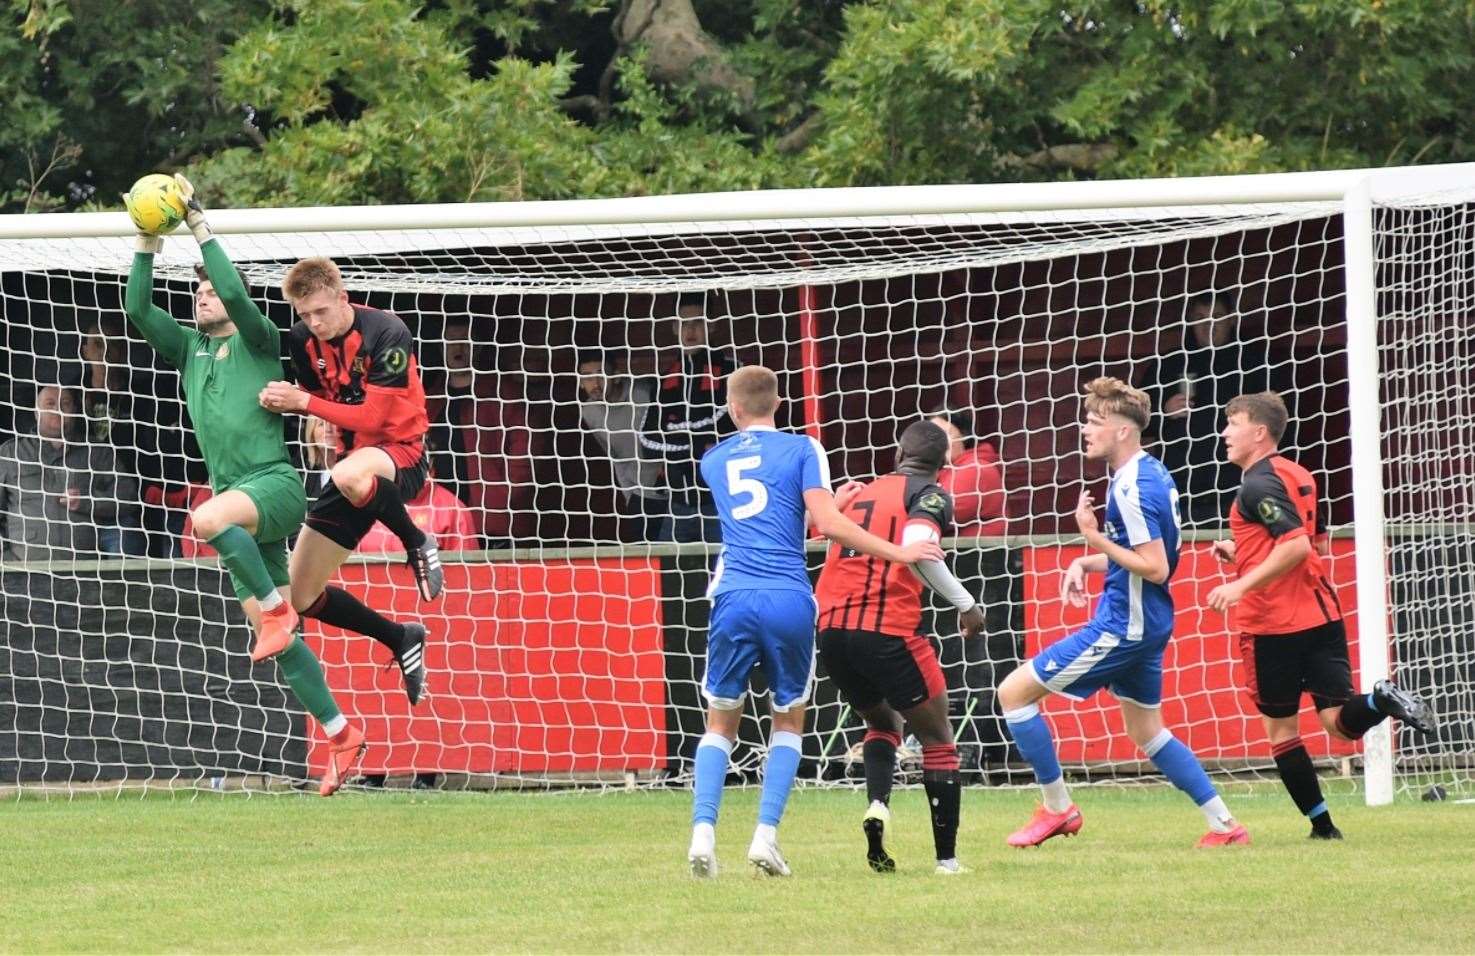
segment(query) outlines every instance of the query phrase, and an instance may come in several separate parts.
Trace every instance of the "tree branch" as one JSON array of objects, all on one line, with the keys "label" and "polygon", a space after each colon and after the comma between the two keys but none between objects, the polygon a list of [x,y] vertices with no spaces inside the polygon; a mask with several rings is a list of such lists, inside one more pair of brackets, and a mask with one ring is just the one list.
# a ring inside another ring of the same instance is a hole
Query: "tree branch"
[{"label": "tree branch", "polygon": [[783,154],[791,154],[803,151],[813,140],[823,126],[823,117],[821,112],[815,110],[796,127],[780,138],[776,144],[776,149]]}]

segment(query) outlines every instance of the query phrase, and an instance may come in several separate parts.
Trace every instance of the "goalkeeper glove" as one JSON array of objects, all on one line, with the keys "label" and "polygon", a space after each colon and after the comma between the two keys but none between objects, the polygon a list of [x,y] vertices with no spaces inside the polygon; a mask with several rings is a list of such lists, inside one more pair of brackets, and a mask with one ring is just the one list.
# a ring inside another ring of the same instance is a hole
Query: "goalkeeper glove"
[{"label": "goalkeeper glove", "polygon": [[185,220],[195,237],[198,243],[202,244],[212,238],[212,232],[205,219],[203,207],[194,197],[194,188],[192,184],[184,175],[177,173],[173,177],[179,188],[187,210]]}]

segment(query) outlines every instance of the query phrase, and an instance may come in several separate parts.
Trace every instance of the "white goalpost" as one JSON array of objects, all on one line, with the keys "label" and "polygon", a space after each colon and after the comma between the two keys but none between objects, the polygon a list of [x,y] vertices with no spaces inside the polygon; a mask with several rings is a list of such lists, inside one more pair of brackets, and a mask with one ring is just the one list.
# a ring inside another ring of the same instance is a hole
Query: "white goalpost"
[{"label": "white goalpost", "polygon": [[[956,570],[989,610],[988,634],[964,646],[946,610],[933,611],[966,768],[982,781],[1021,781],[991,693],[1011,667],[1082,619],[1057,601],[1059,576],[1080,548],[1068,516],[1081,489],[1099,490],[1105,475],[1082,459],[1076,425],[1081,385],[1103,373],[1146,387],[1156,403],[1148,447],[1174,469],[1186,500],[1184,556],[1174,583],[1179,627],[1165,664],[1165,715],[1212,771],[1255,775],[1272,766],[1227,621],[1201,604],[1221,576],[1211,556],[1238,472],[1217,458],[1217,410],[1236,388],[1279,390],[1292,409],[1285,451],[1315,474],[1333,534],[1328,569],[1347,614],[1361,689],[1389,675],[1432,701],[1442,725],[1433,740],[1385,723],[1350,748],[1305,725],[1319,764],[1359,772],[1370,805],[1433,783],[1468,792],[1475,766],[1475,370],[1475,165],[1117,182],[822,189],[583,201],[210,211],[210,223],[266,314],[284,328],[293,320],[279,282],[299,257],[332,255],[355,299],[399,313],[414,332],[431,413],[436,492],[414,514],[443,535],[448,593],[425,607],[390,544],[344,568],[341,584],[389,614],[429,625],[430,700],[412,711],[368,640],[307,626],[337,698],[366,727],[370,781],[436,777],[442,786],[624,785],[683,778],[700,728],[705,575],[716,544],[665,540],[688,497],[669,493],[679,467],[635,434],[660,429],[659,392],[681,384],[687,348],[700,370],[757,361],[778,370],[786,399],[780,424],[821,438],[837,480],[887,473],[897,435],[912,420],[941,413],[961,432]],[[250,665],[246,624],[215,561],[192,541],[183,519],[208,491],[174,376],[127,326],[120,308],[132,254],[132,226],[122,212],[0,217],[0,699],[0,788],[71,790],[130,784],[274,788],[321,772],[323,742],[267,664]],[[1069,773],[1088,780],[1134,780],[1152,774],[1101,702],[1046,706]],[[858,722],[820,677],[804,774],[845,779]],[[189,324],[196,243],[181,229],[155,259],[155,302]],[[324,469],[323,453],[292,419],[288,431],[310,490]],[[41,393],[70,396],[60,436],[37,434]],[[747,720],[736,766],[753,768],[762,734]],[[681,345],[680,316],[702,315],[705,346]]]}]

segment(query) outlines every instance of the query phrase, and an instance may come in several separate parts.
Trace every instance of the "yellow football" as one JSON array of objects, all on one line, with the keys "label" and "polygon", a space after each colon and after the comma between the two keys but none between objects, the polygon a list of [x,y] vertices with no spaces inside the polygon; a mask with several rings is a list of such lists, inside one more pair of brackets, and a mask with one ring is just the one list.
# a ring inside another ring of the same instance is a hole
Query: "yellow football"
[{"label": "yellow football", "polygon": [[172,177],[162,174],[149,174],[139,179],[125,196],[125,204],[133,223],[141,232],[153,235],[162,235],[175,229],[185,217],[186,209],[179,186]]}]

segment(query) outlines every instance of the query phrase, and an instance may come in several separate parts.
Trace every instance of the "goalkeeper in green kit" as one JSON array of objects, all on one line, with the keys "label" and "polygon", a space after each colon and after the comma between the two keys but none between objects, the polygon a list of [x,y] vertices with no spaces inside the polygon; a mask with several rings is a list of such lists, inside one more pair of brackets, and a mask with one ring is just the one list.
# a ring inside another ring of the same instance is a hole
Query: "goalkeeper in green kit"
[{"label": "goalkeeper in green kit", "polygon": [[330,761],[319,790],[326,797],[337,791],[365,751],[364,734],[348,722],[334,701],[317,658],[295,631],[299,619],[290,601],[286,541],[305,521],[306,500],[301,477],[289,459],[280,417],[259,406],[258,395],[266,384],[283,378],[280,331],[251,301],[238,273],[208,226],[187,179],[176,176],[188,208],[187,222],[199,242],[204,264],[195,296],[195,326],[192,330],[152,303],[152,259],[162,246],[163,237],[140,234],[127,286],[124,308],[130,321],[163,358],[181,372],[181,385],[215,495],[192,513],[194,533],[216,550],[257,636],[250,655],[253,662],[276,656],[285,680],[305,709],[321,724],[330,741]]}]

